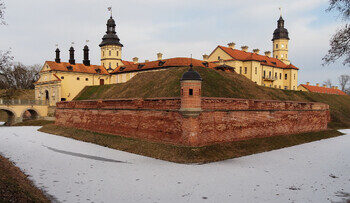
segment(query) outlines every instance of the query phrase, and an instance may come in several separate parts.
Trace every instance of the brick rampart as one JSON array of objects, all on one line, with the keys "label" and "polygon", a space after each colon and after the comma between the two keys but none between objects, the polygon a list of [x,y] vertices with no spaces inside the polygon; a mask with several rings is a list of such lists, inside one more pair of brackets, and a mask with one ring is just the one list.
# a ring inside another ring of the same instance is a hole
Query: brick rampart
[{"label": "brick rampart", "polygon": [[56,125],[60,125],[99,132],[144,139],[152,141],[191,146],[202,146],[217,143],[248,139],[259,137],[273,136],[323,130],[327,129],[327,124],[330,119],[328,105],[320,103],[292,102],[237,99],[217,98],[201,98],[202,112],[197,116],[184,116],[179,110],[181,106],[181,98],[158,98],[156,99],[127,99],[95,101],[83,101],[61,102],[57,104],[56,117]]}]

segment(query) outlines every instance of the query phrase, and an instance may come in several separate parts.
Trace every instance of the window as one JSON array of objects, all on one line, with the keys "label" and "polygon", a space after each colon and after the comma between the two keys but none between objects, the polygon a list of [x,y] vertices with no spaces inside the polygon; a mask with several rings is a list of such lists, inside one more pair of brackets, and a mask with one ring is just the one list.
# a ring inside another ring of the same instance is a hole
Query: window
[{"label": "window", "polygon": [[271,71],[269,71],[269,78],[271,78]]},{"label": "window", "polygon": [[86,78],[85,80],[88,81],[90,79]]},{"label": "window", "polygon": [[280,73],[280,77],[279,75],[280,81],[282,78],[282,73]]},{"label": "window", "polygon": [[283,56],[285,55],[281,54],[281,58],[283,58]]},{"label": "window", "polygon": [[278,48],[278,44],[276,44],[276,48]]},{"label": "window", "polygon": [[111,68],[111,62],[109,62],[109,68]]},{"label": "window", "polygon": [[183,95],[183,89],[181,89],[181,95]]},{"label": "window", "polygon": [[102,55],[104,58],[105,53],[103,50]]},{"label": "window", "polygon": [[266,75],[266,71],[264,71],[263,74],[264,78]]},{"label": "window", "polygon": [[271,87],[272,87],[271,83],[270,86]]},{"label": "window", "polygon": [[247,73],[247,67],[245,67],[245,71],[244,71],[246,75]]},{"label": "window", "polygon": [[289,88],[286,86],[283,88],[286,90]]},{"label": "window", "polygon": [[64,79],[64,76],[61,76],[61,79]]},{"label": "window", "polygon": [[117,51],[117,56],[119,56],[119,51]]},{"label": "window", "polygon": [[277,85],[274,85],[274,88],[277,88]]},{"label": "window", "polygon": [[255,67],[255,74],[257,74],[257,67]]},{"label": "window", "polygon": [[278,55],[276,55],[276,59],[278,59]]},{"label": "window", "polygon": [[282,43],[281,47],[284,48],[284,45]]},{"label": "window", "polygon": [[193,89],[189,89],[189,95],[192,96],[193,94]]},{"label": "window", "polygon": [[220,57],[219,55],[218,58],[219,62],[221,58]]},{"label": "window", "polygon": [[116,66],[118,67],[119,66],[117,62]]},{"label": "window", "polygon": [[240,67],[240,74],[242,74],[242,67]]},{"label": "window", "polygon": [[279,85],[279,89],[281,89],[281,85]]},{"label": "window", "polygon": [[296,78],[296,74],[294,74],[294,81]]},{"label": "window", "polygon": [[264,87],[267,85],[263,84]]},{"label": "window", "polygon": [[285,74],[285,80],[287,80],[288,76],[289,75]]},{"label": "window", "polygon": [[277,79],[277,73],[275,73],[275,79]]},{"label": "window", "polygon": [[78,78],[77,76],[77,80],[80,80],[79,76]]},{"label": "window", "polygon": [[109,56],[111,56],[111,50],[109,50]]}]

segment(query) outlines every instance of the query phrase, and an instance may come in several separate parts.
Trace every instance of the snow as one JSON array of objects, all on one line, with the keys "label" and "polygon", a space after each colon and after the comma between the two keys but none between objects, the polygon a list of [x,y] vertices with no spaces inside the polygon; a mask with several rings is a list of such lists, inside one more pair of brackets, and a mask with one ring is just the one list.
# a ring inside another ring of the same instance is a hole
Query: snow
[{"label": "snow", "polygon": [[0,153],[12,161],[33,180],[34,184],[61,202],[224,202],[343,202],[350,197],[345,195],[350,192],[350,130],[343,130],[346,135],[287,148],[219,162],[202,165],[189,165],[172,163],[141,156],[71,139],[44,133],[37,131],[38,127],[0,127]]}]

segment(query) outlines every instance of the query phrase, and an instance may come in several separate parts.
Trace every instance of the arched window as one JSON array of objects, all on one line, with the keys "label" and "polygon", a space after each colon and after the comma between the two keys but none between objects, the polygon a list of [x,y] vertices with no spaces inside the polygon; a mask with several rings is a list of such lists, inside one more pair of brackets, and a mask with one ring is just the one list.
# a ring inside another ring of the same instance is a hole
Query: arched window
[{"label": "arched window", "polygon": [[117,51],[117,56],[119,56],[119,51]]},{"label": "arched window", "polygon": [[109,56],[111,56],[111,50],[109,50]]},{"label": "arched window", "polygon": [[109,68],[111,68],[111,62],[109,62]]},{"label": "arched window", "polygon": [[276,44],[276,48],[278,48],[278,44]]}]

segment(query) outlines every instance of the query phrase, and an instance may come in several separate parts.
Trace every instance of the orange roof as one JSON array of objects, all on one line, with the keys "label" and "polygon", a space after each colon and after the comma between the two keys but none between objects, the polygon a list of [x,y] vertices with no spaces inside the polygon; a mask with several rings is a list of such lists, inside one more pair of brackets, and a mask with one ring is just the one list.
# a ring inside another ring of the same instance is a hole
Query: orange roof
[{"label": "orange roof", "polygon": [[122,66],[117,67],[112,73],[116,74],[119,73],[130,72],[146,70],[157,69],[175,67],[184,67],[188,66],[192,63],[194,67],[202,67],[213,68],[218,66],[212,63],[206,62],[200,60],[188,58],[171,58],[169,59],[168,59],[153,61],[142,63],[138,63],[136,64],[132,62],[127,62],[126,64],[123,60],[124,65]]},{"label": "orange roof", "polygon": [[325,87],[314,86],[302,84],[300,85],[305,88],[311,92],[321,93],[332,94],[342,95],[346,95],[347,94],[342,91],[338,89],[336,89]]},{"label": "orange roof", "polygon": [[[58,71],[73,72],[85,73],[96,74],[109,74],[105,68],[101,66],[95,65],[93,65],[87,66],[83,64],[77,63],[74,65],[71,64],[66,62],[57,63],[53,61],[46,61],[46,62],[52,70]],[[72,67],[72,69],[70,70],[66,67]],[[98,68],[100,71],[100,73],[98,73]]]},{"label": "orange roof", "polygon": [[272,58],[264,55],[254,54],[256,53],[247,52],[222,46],[217,46],[220,48],[229,55],[235,60],[244,61],[258,61],[263,65],[281,68],[288,69],[294,69],[298,70],[299,68],[291,64],[289,65],[287,65],[280,60],[275,58]]}]

